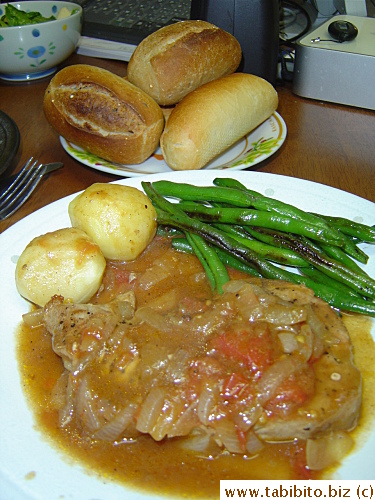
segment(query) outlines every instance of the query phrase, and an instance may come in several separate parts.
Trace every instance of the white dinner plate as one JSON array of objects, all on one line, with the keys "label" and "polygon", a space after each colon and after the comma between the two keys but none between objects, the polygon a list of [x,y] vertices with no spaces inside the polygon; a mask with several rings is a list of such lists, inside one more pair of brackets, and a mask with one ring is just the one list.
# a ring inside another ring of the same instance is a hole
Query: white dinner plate
[{"label": "white dinner plate", "polygon": [[[242,170],[254,166],[263,161],[275,153],[282,145],[285,140],[287,133],[287,128],[285,122],[276,111],[271,117],[228,149],[205,166],[204,170]],[[91,168],[115,175],[127,177],[131,177],[149,174],[164,173],[170,173],[174,171],[166,164],[163,158],[160,147],[155,152],[151,157],[144,162],[138,165],[121,165],[109,162],[95,155],[87,152],[60,136],[60,141],[66,152],[79,162]]]},{"label": "white dinner plate", "polygon": [[[1,300],[0,305],[0,350],[1,354],[0,373],[0,499],[23,500],[27,499],[54,500],[62,499],[69,500],[122,500],[151,499],[150,494],[138,492],[85,473],[81,465],[70,462],[46,440],[34,426],[33,416],[24,398],[15,354],[16,346],[15,332],[21,320],[21,315],[29,310],[29,304],[16,292],[14,276],[17,258],[31,239],[41,234],[70,225],[67,207],[74,194],[43,208],[21,220],[0,235]],[[290,203],[305,210],[350,218],[366,224],[373,224],[375,217],[375,204],[356,196],[327,186],[293,178],[258,172],[231,172],[231,177],[238,179],[249,187],[266,195]],[[366,434],[366,442],[355,452],[348,456],[335,474],[335,479],[374,479],[375,447],[375,428]],[[167,179],[179,182],[190,182],[190,172],[175,172],[169,175],[161,174],[144,177],[148,181]],[[215,177],[227,176],[228,172],[199,171],[195,175],[194,184],[209,185]],[[371,277],[375,277],[375,245],[361,245],[370,258],[366,268]],[[119,183],[141,188],[142,178],[136,177],[131,179],[122,179]],[[375,339],[375,323],[372,324],[372,334]]]}]

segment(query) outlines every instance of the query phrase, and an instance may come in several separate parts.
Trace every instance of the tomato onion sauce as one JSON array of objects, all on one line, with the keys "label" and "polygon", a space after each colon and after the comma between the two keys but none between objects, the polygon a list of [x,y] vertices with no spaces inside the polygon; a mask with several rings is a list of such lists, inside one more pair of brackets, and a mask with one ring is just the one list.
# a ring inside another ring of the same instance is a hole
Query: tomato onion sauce
[{"label": "tomato onion sauce", "polygon": [[[34,414],[39,430],[69,459],[77,460],[91,473],[97,473],[102,479],[123,483],[126,487],[168,496],[194,498],[218,498],[221,479],[317,479],[332,477],[334,467],[313,472],[306,467],[306,441],[297,439],[291,442],[265,443],[261,451],[253,456],[220,450],[190,450],[186,438],[173,438],[156,441],[147,434],[142,434],[133,439],[122,438],[114,443],[89,438],[81,433],[74,421],[62,428],[59,424],[59,415],[52,402],[55,385],[64,371],[62,360],[52,349],[51,335],[42,326],[31,328],[23,324],[19,329],[18,359],[25,394]],[[175,287],[185,287],[185,296],[209,300],[213,297],[207,279],[202,278],[203,269],[195,256],[173,251],[168,238],[156,237],[152,243],[136,261],[127,263],[108,262],[102,286],[91,302],[97,304],[108,302],[129,289],[133,274],[141,273],[146,284],[136,292],[137,307],[159,298]],[[355,438],[352,452],[357,450],[371,427],[375,405],[375,396],[371,389],[374,385],[375,347],[370,333],[371,319],[355,315],[342,315],[354,347],[355,364],[361,370],[363,379],[362,407],[359,423],[351,435]],[[168,274],[163,266],[154,266],[168,252],[168,267],[175,271]],[[230,268],[229,272],[232,279],[243,279],[244,275]],[[200,278],[187,280],[187,276]]]}]

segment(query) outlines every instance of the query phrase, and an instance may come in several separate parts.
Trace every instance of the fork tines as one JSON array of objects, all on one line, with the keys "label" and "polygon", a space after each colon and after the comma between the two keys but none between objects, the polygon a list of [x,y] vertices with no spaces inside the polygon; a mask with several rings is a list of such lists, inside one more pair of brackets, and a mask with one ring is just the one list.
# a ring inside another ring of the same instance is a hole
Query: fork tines
[{"label": "fork tines", "polygon": [[29,197],[39,182],[44,172],[45,167],[42,163],[38,165],[38,161],[31,157],[19,173],[13,182],[0,196],[0,220],[3,220],[13,214]]}]

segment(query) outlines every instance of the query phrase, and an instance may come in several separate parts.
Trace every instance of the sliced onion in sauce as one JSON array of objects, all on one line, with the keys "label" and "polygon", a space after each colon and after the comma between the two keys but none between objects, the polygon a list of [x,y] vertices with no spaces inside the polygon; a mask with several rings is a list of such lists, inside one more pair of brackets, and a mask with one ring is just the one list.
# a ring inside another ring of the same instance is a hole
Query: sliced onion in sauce
[{"label": "sliced onion in sauce", "polygon": [[229,452],[243,454],[244,450],[240,443],[236,428],[233,422],[228,419],[224,418],[217,421],[214,426],[219,440]]},{"label": "sliced onion in sauce", "polygon": [[288,306],[281,304],[273,304],[264,308],[262,318],[266,321],[273,324],[280,325],[290,325],[294,324],[299,323],[306,320],[307,316],[306,310],[302,307],[298,306],[290,306],[290,303]]},{"label": "sliced onion in sauce", "polygon": [[169,324],[167,318],[159,312],[157,312],[153,309],[149,307],[145,306],[138,309],[135,313],[134,318],[136,322],[141,322],[143,321],[150,325],[150,326],[162,331],[172,331],[172,325]]},{"label": "sliced onion in sauce", "polygon": [[186,438],[181,441],[181,447],[184,449],[196,452],[204,452],[209,447],[210,441],[210,435],[205,432],[195,434],[193,433]]},{"label": "sliced onion in sauce", "polygon": [[200,421],[203,425],[208,425],[210,417],[217,402],[217,398],[215,393],[211,390],[207,388],[204,388],[200,395],[198,404],[197,409],[197,414]]},{"label": "sliced onion in sauce", "polygon": [[177,349],[177,351],[170,356],[168,362],[166,366],[166,373],[167,377],[171,379],[175,385],[183,381],[187,373],[188,367],[189,354],[186,350],[182,349]]},{"label": "sliced onion in sauce", "polygon": [[137,419],[136,429],[141,432],[148,433],[152,430],[155,425],[162,410],[164,404],[166,393],[164,389],[156,387],[152,389],[147,396],[143,404],[139,415]]},{"label": "sliced onion in sauce", "polygon": [[177,306],[179,297],[176,289],[172,289],[160,296],[153,300],[148,302],[147,306],[155,310],[162,311],[169,311]]},{"label": "sliced onion in sauce", "polygon": [[308,468],[312,470],[321,470],[341,461],[344,456],[349,452],[353,445],[353,441],[350,435],[345,432],[336,432],[324,437],[313,439],[308,439],[306,446],[306,460]]},{"label": "sliced onion in sauce", "polygon": [[[259,299],[255,293],[253,287],[248,283],[237,282],[238,284],[242,283],[242,286],[235,292],[237,296],[236,305],[240,313],[244,319],[248,320],[254,316],[254,310],[256,310],[259,305]],[[228,287],[229,289],[232,287]],[[233,288],[236,289],[236,287]]]},{"label": "sliced onion in sauce", "polygon": [[39,308],[37,309],[29,312],[22,315],[23,322],[27,325],[31,327],[35,327],[40,326],[43,324],[43,316],[44,312],[43,308]]},{"label": "sliced onion in sauce", "polygon": [[285,357],[280,359],[266,370],[257,383],[257,399],[259,404],[263,405],[276,395],[277,389],[282,382],[290,377],[294,373],[299,370],[305,365],[299,356],[287,355]]},{"label": "sliced onion in sauce", "polygon": [[264,444],[257,436],[254,432],[251,431],[247,433],[246,446],[246,450],[248,454],[252,456],[256,455],[264,448]]},{"label": "sliced onion in sauce", "polygon": [[260,405],[254,405],[256,406],[246,408],[246,410],[241,411],[233,417],[233,420],[239,430],[246,432],[254,426],[262,415],[264,411]]},{"label": "sliced onion in sauce", "polygon": [[311,329],[311,327],[307,324],[303,324],[301,327],[300,335],[302,340],[301,345],[300,352],[302,355],[304,360],[307,361],[310,359],[313,351],[313,347],[314,335]]},{"label": "sliced onion in sauce", "polygon": [[199,401],[195,400],[186,408],[176,422],[175,420],[172,430],[168,433],[168,437],[185,436],[189,434],[198,424],[199,426],[199,421],[195,410]]},{"label": "sliced onion in sauce", "polygon": [[134,416],[137,409],[137,405],[130,404],[119,412],[114,418],[104,425],[97,431],[95,432],[94,437],[105,441],[115,441],[127,428],[132,421]]},{"label": "sliced onion in sauce", "polygon": [[296,337],[293,333],[284,332],[278,334],[278,337],[282,345],[282,347],[284,352],[289,354],[297,350],[299,346]]},{"label": "sliced onion in sauce", "polygon": [[90,432],[94,432],[100,428],[100,424],[98,412],[97,413],[95,402],[90,389],[88,388],[86,379],[83,379],[81,382],[77,392],[77,401],[76,403],[77,415],[79,418],[83,427],[88,429]]},{"label": "sliced onion in sauce", "polygon": [[165,437],[166,437],[173,427],[174,423],[180,415],[181,409],[181,405],[177,402],[170,400],[167,395],[164,401],[163,407],[155,424],[152,429],[149,433],[155,441],[161,441]]}]

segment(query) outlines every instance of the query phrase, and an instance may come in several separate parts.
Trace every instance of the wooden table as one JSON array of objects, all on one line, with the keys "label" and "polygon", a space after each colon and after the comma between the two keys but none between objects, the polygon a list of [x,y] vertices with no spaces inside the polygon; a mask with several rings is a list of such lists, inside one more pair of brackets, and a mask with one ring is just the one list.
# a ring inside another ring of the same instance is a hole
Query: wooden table
[{"label": "wooden table", "polygon": [[[344,190],[375,202],[375,114],[370,111],[304,99],[293,94],[289,86],[277,86],[279,97],[278,111],[286,122],[288,131],[286,141],[279,151],[267,160],[256,166],[259,171],[285,175],[314,181]],[[64,162],[64,168],[57,171],[42,180],[37,189],[23,207],[7,220],[0,222],[0,233],[28,214],[60,198],[81,190],[96,182],[107,182],[119,179],[119,177],[94,170],[81,164],[72,158],[65,152],[60,144],[58,136],[51,128],[45,118],[42,109],[43,96],[50,79],[43,79],[25,83],[12,83],[0,82],[0,109],[9,115],[18,125],[21,136],[20,148],[12,166],[8,169],[7,173],[15,172],[32,156],[45,163],[59,161]],[[121,76],[126,76],[126,63],[115,61],[85,57],[74,54],[64,64],[85,63],[103,67]]]}]

